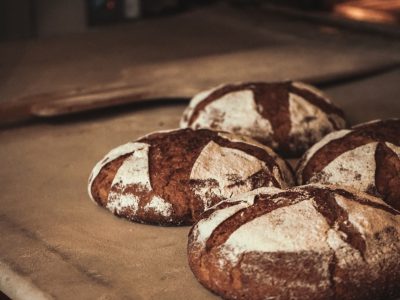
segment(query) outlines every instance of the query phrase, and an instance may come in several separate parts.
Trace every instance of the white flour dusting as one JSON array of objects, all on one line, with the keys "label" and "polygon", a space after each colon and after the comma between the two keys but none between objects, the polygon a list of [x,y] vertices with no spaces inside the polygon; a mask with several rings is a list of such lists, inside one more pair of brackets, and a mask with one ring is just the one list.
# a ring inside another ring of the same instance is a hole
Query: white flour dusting
[{"label": "white flour dusting", "polygon": [[[194,191],[203,201],[204,207],[210,207],[210,199],[214,196],[221,198],[228,198],[236,194],[246,192],[251,189],[251,183],[249,179],[250,176],[262,170],[267,169],[265,163],[250,155],[240,150],[222,147],[211,141],[204,148],[194,164],[190,175],[190,179],[197,180],[204,180],[204,186],[199,188]],[[238,185],[238,181],[242,181],[243,184]]]},{"label": "white flour dusting", "polygon": [[310,178],[309,182],[312,183],[316,182],[321,183],[349,186],[360,191],[367,191],[375,186],[375,172],[376,170],[375,155],[376,148],[378,143],[374,142],[356,148],[346,152],[337,157],[326,166],[324,168],[321,172],[315,174]]},{"label": "white flour dusting", "polygon": [[[360,209],[360,205],[356,202],[347,199],[339,195],[335,195],[335,199],[338,204],[339,205],[348,212],[349,218],[350,223],[352,224],[363,234],[364,238],[368,237],[373,238],[373,233],[382,231],[388,227],[393,227],[395,228],[399,226],[399,215],[397,217],[390,213],[384,210],[375,208],[367,205],[363,205]],[[389,207],[384,201],[378,198],[365,194],[362,198],[367,198],[369,201],[377,203],[381,205]]]},{"label": "white flour dusting", "polygon": [[315,87],[305,83],[296,81],[294,81],[293,80],[292,85],[297,88],[306,90],[316,95],[328,103],[331,103],[330,99],[328,98],[326,94],[322,93],[324,92],[320,90]]},{"label": "white flour dusting", "polygon": [[89,178],[88,188],[88,192],[91,200],[96,203],[91,193],[91,187],[95,178],[97,177],[100,171],[105,165],[121,156],[122,156],[131,152],[133,152],[137,149],[142,147],[144,145],[140,143],[129,142],[111,150],[110,152],[106,154],[104,158],[95,165],[94,169],[93,169]]},{"label": "white flour dusting", "polygon": [[[286,253],[315,252],[330,256],[332,250],[336,252],[339,265],[344,266],[350,261],[352,266],[357,263],[365,264],[364,258],[370,264],[379,264],[385,261],[385,257],[392,255],[393,245],[388,244],[387,249],[380,245],[376,245],[376,233],[383,232],[388,228],[397,228],[397,234],[400,234],[400,215],[395,215],[390,213],[335,194],[335,200],[348,214],[350,223],[354,225],[366,241],[366,249],[365,258],[361,257],[359,251],[348,243],[346,233],[340,230],[337,223],[331,226],[324,217],[315,207],[315,200],[303,193],[304,200],[292,205],[279,208],[245,223],[233,232],[226,241],[218,248],[221,255],[234,266],[242,254],[250,252],[269,253],[282,252]],[[200,221],[196,224],[193,231],[196,242],[204,246],[208,239],[219,225],[238,211],[251,205],[257,192],[248,193],[248,200],[223,209],[217,210],[207,218]],[[382,200],[366,194],[355,194],[372,202],[387,206]],[[274,194],[286,192],[282,190],[268,188],[262,192]],[[368,247],[374,248],[379,247],[380,257],[376,257],[375,250]],[[227,201],[233,202],[239,200],[240,195]],[[299,187],[291,191],[301,191],[303,187]],[[323,185],[308,185],[319,188]],[[279,198],[274,200],[262,200],[278,202]],[[329,190],[329,186],[324,187]]]},{"label": "white flour dusting", "polygon": [[139,203],[140,199],[135,195],[130,193],[122,194],[119,192],[110,191],[106,208],[112,212],[122,212],[127,209],[130,209],[134,215],[136,213],[139,207]]},{"label": "white flour dusting", "polygon": [[[123,155],[133,152],[130,156],[126,158],[116,173],[111,185],[106,208],[115,213],[120,213],[128,209],[134,214],[138,211],[140,199],[137,195],[125,190],[130,187],[134,186],[137,191],[141,191],[149,194],[152,190],[150,181],[149,166],[149,153],[150,145],[143,143],[135,142],[137,143],[129,143],[116,148],[109,152],[103,160],[97,164],[91,175],[91,180],[89,184],[89,193],[91,196],[90,188],[94,179],[105,165],[115,159]],[[171,215],[172,211],[172,205],[161,198],[157,196],[153,196],[143,209],[151,210],[163,216],[167,217]]]},{"label": "white flour dusting", "polygon": [[223,86],[221,85],[205,91],[203,91],[195,95],[191,100],[188,107],[186,108],[180,121],[180,128],[184,128],[188,127],[188,123],[189,119],[193,113],[193,112],[199,103],[200,103],[204,100],[216,90]]},{"label": "white flour dusting", "polygon": [[314,141],[318,141],[323,137],[322,134],[324,128],[330,131],[334,130],[333,126],[328,118],[328,115],[320,109],[298,95],[291,93],[289,95],[289,109],[291,124],[291,128],[288,136],[296,136],[299,141],[307,144],[309,140]]},{"label": "white flour dusting", "polygon": [[[400,147],[388,142],[385,143],[387,147],[389,147],[392,151],[396,153],[399,158],[400,158]],[[399,175],[400,177],[400,174]]]},{"label": "white flour dusting", "polygon": [[157,196],[153,196],[150,202],[145,205],[144,208],[145,211],[150,210],[152,210],[160,215],[165,217],[169,217],[172,213],[172,204]]},{"label": "white flour dusting", "polygon": [[287,207],[279,208],[270,213],[261,216],[243,225],[230,235],[229,239],[223,245],[239,254],[246,252],[256,251],[261,252],[286,252],[307,251],[324,252],[330,250],[325,240],[325,233],[330,228],[324,217],[317,212],[312,203],[312,200],[306,200]]},{"label": "white flour dusting", "polygon": [[302,179],[302,173],[305,167],[309,161],[311,157],[313,157],[315,153],[330,142],[341,138],[353,131],[344,129],[344,130],[335,131],[327,135],[321,140],[315,144],[304,154],[305,158],[306,159],[302,160],[302,164],[298,167],[297,174],[297,179],[299,184],[303,184],[304,183]]},{"label": "white flour dusting", "polygon": [[[228,199],[220,202],[235,202],[241,201],[239,203],[224,209],[218,210],[213,213],[206,219],[198,223],[194,226],[197,232],[197,239],[199,242],[203,242],[211,235],[214,230],[218,225],[241,209],[249,206],[253,204],[255,196],[261,194],[275,194],[280,192],[283,190],[273,187],[263,187],[249,192],[238,195]],[[214,206],[209,209],[211,209],[220,204],[219,203]]]},{"label": "white flour dusting", "polygon": [[124,209],[129,208],[135,213],[138,208],[139,198],[131,193],[125,192],[125,189],[130,186],[134,185],[139,189],[146,192],[150,191],[151,188],[148,165],[148,153],[150,145],[143,143],[137,143],[138,146],[132,154],[122,164],[118,170],[113,180],[108,198],[107,208],[111,211],[119,213]]},{"label": "white flour dusting", "polygon": [[223,130],[261,138],[273,137],[273,130],[270,122],[266,119],[258,112],[253,93],[251,90],[242,90],[240,91],[229,93],[218,99],[208,104],[193,123],[191,127],[196,128],[196,124],[201,128],[207,128]]},{"label": "white flour dusting", "polygon": [[262,149],[270,156],[274,159],[279,168],[282,173],[282,177],[277,167],[272,170],[273,174],[278,181],[282,188],[286,188],[294,185],[294,179],[291,172],[288,168],[284,160],[269,147],[258,142],[252,138],[247,136],[234,134],[226,132],[219,132],[218,135],[223,138],[228,140],[231,142],[240,142],[252,145]]}]

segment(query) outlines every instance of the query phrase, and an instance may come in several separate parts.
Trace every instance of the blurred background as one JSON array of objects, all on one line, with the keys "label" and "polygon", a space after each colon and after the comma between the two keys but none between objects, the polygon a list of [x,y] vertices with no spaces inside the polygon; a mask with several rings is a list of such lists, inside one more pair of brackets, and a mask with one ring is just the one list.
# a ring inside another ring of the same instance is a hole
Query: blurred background
[{"label": "blurred background", "polygon": [[[344,105],[369,105],[371,114],[391,106],[393,102],[384,105],[375,101],[379,94],[390,100],[397,91],[398,72],[393,71],[399,65],[400,33],[400,0],[170,0],[0,0],[0,104],[0,125],[32,119],[32,110],[36,117],[55,117],[69,113],[117,106],[133,100],[187,98],[201,90],[229,81],[306,79],[313,83],[328,77],[342,83],[339,100]],[[358,89],[353,87],[342,96],[347,83],[354,81],[354,75],[375,75],[376,71],[383,76],[375,78],[383,88],[354,96]],[[52,112],[58,109],[58,113],[50,116],[48,108],[34,106],[39,102],[55,103],[61,99],[68,100],[62,108],[51,108]],[[86,103],[70,101],[66,98],[88,94],[96,91],[89,108]],[[104,90],[125,87],[125,91],[117,91],[118,95],[110,98]],[[358,122],[368,117],[355,115],[352,122]],[[335,86],[331,85],[329,92],[335,96]],[[350,103],[346,98],[352,94]]]},{"label": "blurred background", "polygon": [[[95,26],[136,20],[141,18],[154,17],[169,14],[178,13],[196,6],[210,4],[218,0],[136,0],[72,0],[68,1],[58,0],[16,0],[12,1],[0,0],[0,40],[7,40],[21,38],[42,37],[75,32],[84,32]],[[277,0],[234,0],[230,3],[238,5],[266,5],[296,9],[300,12],[318,12],[355,20],[396,25],[400,23],[400,2],[396,0]]]}]

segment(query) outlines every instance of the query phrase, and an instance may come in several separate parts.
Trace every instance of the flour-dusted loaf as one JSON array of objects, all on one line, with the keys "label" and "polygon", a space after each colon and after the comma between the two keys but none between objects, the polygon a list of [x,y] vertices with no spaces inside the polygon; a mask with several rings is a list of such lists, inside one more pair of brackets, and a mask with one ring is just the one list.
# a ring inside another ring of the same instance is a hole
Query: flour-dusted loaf
[{"label": "flour-dusted loaf", "polygon": [[349,130],[343,130],[331,133],[318,143],[308,150],[300,161],[297,170],[297,177],[299,184],[314,183],[332,184],[350,187],[382,198],[396,209],[400,209],[400,119],[391,119],[383,121],[375,121],[358,125]]},{"label": "flour-dusted loaf", "polygon": [[195,129],[205,128],[232,132],[250,136],[264,144],[268,145],[284,156],[297,157],[304,153],[310,146],[332,131],[345,128],[346,124],[343,112],[338,108],[319,90],[309,85],[299,82],[292,82],[291,81],[272,83],[257,82],[225,85],[200,93],[193,98],[184,113],[180,123],[181,128],[188,127]]},{"label": "flour-dusted loaf", "polygon": [[226,299],[273,299],[278,300],[293,299],[334,300],[359,299],[365,300],[392,299],[400,294],[400,213],[379,199],[367,194],[331,186],[315,185],[308,185],[285,190],[274,188],[262,188],[224,201],[204,213],[203,218],[194,226],[189,234],[188,251],[189,264],[197,279],[206,287]]},{"label": "flour-dusted loaf", "polygon": [[249,138],[222,132],[206,130],[179,129],[166,132],[157,132],[111,150],[95,167],[89,179],[89,196],[97,203],[119,216],[138,222],[168,225],[191,224],[207,208],[233,195],[266,186],[288,187],[293,184],[293,176],[289,166],[269,148]]}]

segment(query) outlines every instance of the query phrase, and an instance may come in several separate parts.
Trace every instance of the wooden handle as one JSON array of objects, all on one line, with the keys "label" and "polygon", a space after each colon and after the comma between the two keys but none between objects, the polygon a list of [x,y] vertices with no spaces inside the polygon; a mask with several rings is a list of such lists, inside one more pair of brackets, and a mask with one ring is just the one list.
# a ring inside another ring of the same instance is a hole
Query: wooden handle
[{"label": "wooden handle", "polygon": [[[88,93],[75,94],[71,96],[60,99],[37,104],[32,106],[31,113],[36,116],[41,117],[54,117],[78,112],[82,112],[101,108],[147,101],[151,101],[157,98],[173,98],[187,96],[189,95],[178,95],[178,88],[174,87],[172,89],[164,88],[161,86],[152,88],[150,87],[136,87],[126,86],[115,89],[106,89],[98,90]],[[300,79],[300,81],[306,82],[314,85],[320,88],[325,88],[362,79],[379,74],[390,71],[399,67],[400,63],[392,63],[388,64],[383,64],[374,66],[363,69],[334,73],[323,76],[317,76]]]},{"label": "wooden handle", "polygon": [[16,122],[20,122],[28,120],[33,118],[34,116],[30,113],[31,107],[31,102],[17,103],[12,102],[14,103],[3,103],[0,107],[0,126],[11,124]]},{"label": "wooden handle", "polygon": [[115,106],[137,102],[141,102],[146,99],[150,99],[156,95],[139,88],[130,86],[126,86],[118,89],[107,89],[75,94],[65,97],[51,100],[47,102],[33,104],[30,110],[31,114],[40,117],[51,117],[58,116],[80,112],[107,107]]},{"label": "wooden handle", "polygon": [[[81,112],[89,111],[101,108],[110,107],[121,105],[146,102],[164,98],[179,98],[192,96],[194,92],[206,88],[199,84],[186,84],[186,89],[179,88],[181,84],[180,78],[177,83],[176,80],[159,82],[155,81],[158,84],[127,85],[115,84],[104,87],[100,87],[79,89],[35,95],[24,99],[11,105],[4,105],[0,106],[0,125],[8,122],[36,117],[45,118],[49,118]],[[327,75],[304,78],[299,80],[318,86],[316,87],[326,88],[374,76],[391,71],[400,67],[400,62],[392,62],[388,63],[370,66],[362,69],[332,73]]]},{"label": "wooden handle", "polygon": [[352,82],[362,80],[371,77],[386,73],[400,68],[400,62],[394,62],[387,63],[370,66],[361,69],[346,71],[330,74],[320,76],[316,76],[302,79],[301,81],[314,85],[322,89],[340,85],[344,84],[348,84]]}]

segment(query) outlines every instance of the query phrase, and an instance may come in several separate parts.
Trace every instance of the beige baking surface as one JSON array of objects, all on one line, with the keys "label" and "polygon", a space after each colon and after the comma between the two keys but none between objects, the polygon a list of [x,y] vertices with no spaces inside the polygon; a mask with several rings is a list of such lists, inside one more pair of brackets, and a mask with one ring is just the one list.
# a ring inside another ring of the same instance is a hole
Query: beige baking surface
[{"label": "beige baking surface", "polygon": [[[0,179],[1,200],[0,205],[0,287],[7,295],[28,299],[48,297],[70,299],[214,299],[213,295],[199,285],[188,268],[186,257],[186,239],[189,228],[168,228],[135,224],[113,216],[105,210],[94,205],[87,196],[86,185],[89,173],[94,164],[110,149],[150,131],[176,127],[184,106],[179,103],[161,106],[153,106],[130,112],[122,112],[108,116],[102,115],[86,119],[78,118],[73,122],[60,122],[0,131]],[[400,72],[394,72],[390,74],[328,91],[346,110],[353,121],[364,121],[373,117],[392,117],[400,115],[400,106],[397,101],[398,87],[392,84],[399,80]],[[379,86],[379,102],[376,95]]]},{"label": "beige baking surface", "polygon": [[201,299],[213,297],[195,281],[186,263],[186,238],[189,228],[167,228],[135,224],[115,217],[92,203],[87,196],[86,185],[88,174],[95,163],[111,148],[153,130],[175,127],[183,106],[171,106],[144,110],[116,118],[72,124],[39,126],[1,133],[1,149],[2,167],[0,172],[2,193],[0,223],[0,245],[1,261],[13,269],[17,276],[27,278],[43,292],[55,298],[72,299]]}]

